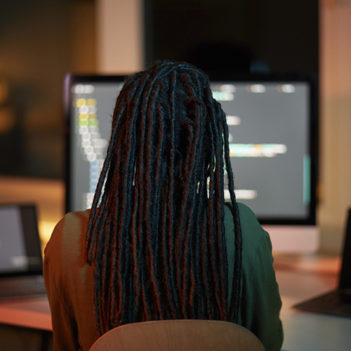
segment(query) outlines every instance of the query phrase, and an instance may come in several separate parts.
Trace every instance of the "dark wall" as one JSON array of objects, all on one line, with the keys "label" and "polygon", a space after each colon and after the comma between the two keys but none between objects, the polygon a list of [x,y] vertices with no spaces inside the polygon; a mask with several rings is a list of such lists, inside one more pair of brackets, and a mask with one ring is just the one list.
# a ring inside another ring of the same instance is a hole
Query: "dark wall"
[{"label": "dark wall", "polygon": [[[91,71],[95,69],[94,0],[30,0],[0,1],[0,149],[1,153],[0,176],[24,176],[50,178],[60,178],[63,173],[63,155],[64,155],[62,94],[63,78],[66,72],[74,70],[85,69]],[[82,48],[86,48],[88,43],[90,49],[84,51],[84,55],[80,54]]]},{"label": "dark wall", "polygon": [[208,71],[224,71],[229,70],[235,72],[266,71],[281,72],[309,72],[318,73],[318,0],[300,0],[292,1],[270,0],[167,0],[145,0],[145,40],[146,63],[149,64],[157,59],[168,59],[185,60],[199,66]]}]

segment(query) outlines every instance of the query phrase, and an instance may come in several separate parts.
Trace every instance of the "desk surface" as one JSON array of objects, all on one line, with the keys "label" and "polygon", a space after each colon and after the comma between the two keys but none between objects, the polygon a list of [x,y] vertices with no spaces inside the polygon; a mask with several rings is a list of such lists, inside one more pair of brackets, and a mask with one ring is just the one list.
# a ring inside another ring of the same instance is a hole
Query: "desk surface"
[{"label": "desk surface", "polygon": [[[345,351],[349,351],[351,343],[351,319],[303,312],[292,308],[293,304],[323,293],[333,289],[336,285],[337,278],[335,272],[331,271],[327,271],[317,272],[313,270],[304,270],[286,267],[283,268],[278,266],[276,273],[283,302],[283,307],[281,313],[284,331],[284,340],[283,349],[290,351],[328,351],[332,350]],[[46,298],[39,298],[35,299],[0,302],[0,323],[16,325],[27,327],[47,330],[51,330],[51,322],[49,306]]]},{"label": "desk surface", "polygon": [[47,298],[43,298],[20,299],[13,300],[9,301],[0,301],[0,323],[7,324],[36,329],[48,330],[52,330],[51,318],[49,304]]},{"label": "desk surface", "polygon": [[350,350],[351,340],[351,319],[340,317],[305,312],[292,308],[294,304],[329,291],[335,288],[337,284],[336,275],[308,272],[281,270],[276,270],[277,277],[283,302],[283,307],[281,313],[281,318],[283,323],[284,335],[283,349],[290,351],[329,351],[333,350],[344,351]]}]

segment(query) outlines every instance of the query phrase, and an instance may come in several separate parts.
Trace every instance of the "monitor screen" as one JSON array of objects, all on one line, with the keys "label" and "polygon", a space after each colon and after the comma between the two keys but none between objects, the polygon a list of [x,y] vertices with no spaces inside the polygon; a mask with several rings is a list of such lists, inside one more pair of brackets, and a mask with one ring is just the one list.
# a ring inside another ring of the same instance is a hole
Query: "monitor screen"
[{"label": "monitor screen", "polygon": [[[246,204],[252,209],[262,223],[275,224],[315,224],[316,162],[316,108],[314,100],[314,86],[312,81],[306,78],[267,76],[260,77],[241,77],[236,79],[212,81],[211,87],[214,98],[221,104],[226,115],[229,132],[230,159],[234,175],[235,189],[237,200]],[[124,76],[82,76],[68,75],[65,86],[67,122],[66,211],[80,210],[90,208],[104,159],[110,134],[112,115],[116,99],[123,85]],[[225,198],[229,199],[229,192],[225,188]]]}]

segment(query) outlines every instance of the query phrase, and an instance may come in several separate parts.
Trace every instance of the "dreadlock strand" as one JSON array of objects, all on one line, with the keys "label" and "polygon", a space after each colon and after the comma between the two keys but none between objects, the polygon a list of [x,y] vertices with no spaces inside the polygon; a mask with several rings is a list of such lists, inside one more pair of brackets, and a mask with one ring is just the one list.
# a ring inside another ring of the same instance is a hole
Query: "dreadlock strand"
[{"label": "dreadlock strand", "polygon": [[[150,240],[150,236],[154,235],[151,230],[149,221],[146,220],[146,240],[149,262],[148,262],[151,279],[153,294],[155,298],[155,303],[159,316],[162,316],[161,308],[159,287],[157,283],[156,275],[155,271],[157,266],[156,257],[154,257],[154,251],[152,247]],[[150,144],[150,140],[152,136],[152,132],[151,123],[154,108],[155,100],[159,90],[159,86],[155,85],[154,86],[151,92],[149,105],[146,113],[148,125],[151,126],[147,130],[145,142],[145,150],[146,156],[144,160],[146,164],[146,169],[150,169],[150,155],[151,151]],[[145,203],[144,202],[146,218],[150,218],[151,213],[150,212],[151,205],[150,202],[150,190],[151,176],[154,176],[154,174],[151,175],[149,171],[149,175],[145,173],[144,177],[144,181]]]},{"label": "dreadlock strand", "polygon": [[[220,306],[224,306],[220,309],[221,319],[225,319],[227,304],[227,286],[225,277],[228,275],[227,269],[226,250],[225,240],[224,236],[219,234],[224,232],[224,216],[223,205],[224,201],[223,186],[223,148],[221,123],[212,123],[215,135],[216,135],[218,140],[216,150],[216,161],[214,177],[215,179],[214,189],[219,199],[216,203],[215,209],[216,213],[216,237],[215,239],[217,247],[214,251],[216,255],[216,259],[218,263],[215,267],[222,267],[222,270],[217,269],[217,273],[219,277],[217,289],[219,290],[221,301]],[[212,102],[210,111],[213,118],[219,119],[220,117],[215,111],[214,105]],[[225,254],[221,254],[223,250]]]},{"label": "dreadlock strand", "polygon": [[239,213],[234,190],[233,174],[231,169],[229,148],[228,139],[228,128],[226,123],[224,114],[222,112],[222,116],[225,145],[225,157],[226,167],[228,178],[228,185],[232,204],[233,208],[233,216],[235,235],[235,251],[234,274],[234,278],[232,283],[233,287],[232,294],[231,307],[229,310],[230,315],[229,318],[231,318],[236,322],[238,322],[238,315],[240,300],[241,285],[242,259],[242,237]]},{"label": "dreadlock strand", "polygon": [[148,250],[145,244],[146,242],[146,237],[144,221],[146,217],[146,209],[143,183],[145,178],[144,171],[144,153],[146,122],[147,105],[150,95],[150,90],[154,82],[152,79],[148,79],[145,90],[146,94],[144,94],[140,109],[140,114],[142,121],[139,122],[142,125],[140,138],[141,142],[139,146],[139,151],[138,155],[139,160],[137,173],[138,177],[136,180],[138,184],[139,200],[139,208],[138,229],[139,253],[138,258],[139,260],[141,289],[144,309],[144,315],[146,319],[149,319],[149,315],[153,314],[151,307],[147,302],[149,299],[148,294],[152,300],[153,292],[150,295],[148,283],[145,279],[150,275],[150,259]]},{"label": "dreadlock strand", "polygon": [[[201,261],[200,249],[201,237],[192,233],[192,238],[190,238],[189,246],[192,248],[190,259],[190,264],[193,268],[191,272],[192,286],[190,293],[190,300],[192,303],[192,311],[193,315],[198,315],[199,318],[205,318],[206,314],[204,310],[205,303],[197,297],[195,300],[195,296],[200,294],[195,290],[203,291],[205,285],[201,276],[201,265],[196,264]],[[199,213],[203,213],[204,209],[204,199],[206,199],[206,176],[203,169],[201,169],[201,163],[199,158],[197,158],[194,172],[198,182],[195,187],[193,202],[196,206],[194,212],[193,220],[194,230],[195,233],[201,231],[202,233]],[[198,135],[203,135],[203,123],[202,118],[198,118],[203,114],[203,105],[197,101],[195,114],[198,125]],[[199,155],[203,154],[203,148],[204,138],[198,137],[198,144],[196,147],[196,151]],[[195,72],[190,72],[195,78],[193,80],[197,87],[197,93],[200,92],[197,76]],[[189,83],[186,89],[193,89]],[[196,280],[197,284],[194,284]]]},{"label": "dreadlock strand", "polygon": [[[197,266],[194,259],[195,254],[194,249],[196,246],[196,237],[193,233],[194,229],[199,228],[197,219],[198,207],[197,183],[194,179],[198,179],[199,173],[199,158],[193,156],[197,154],[202,155],[202,142],[203,140],[200,136],[202,132],[201,106],[196,96],[198,92],[193,89],[189,77],[185,76],[183,81],[186,83],[185,88],[189,95],[193,98],[187,102],[190,114],[194,116],[194,137],[193,148],[190,154],[193,155],[192,158],[191,168],[189,165],[185,167],[190,169],[189,176],[192,180],[188,194],[192,194],[189,202],[193,204],[188,212],[190,213],[186,231],[185,248],[186,253],[183,260],[183,272],[185,272],[183,279],[183,290],[185,294],[185,298],[189,301],[191,310],[194,311],[193,297],[195,288],[193,283],[194,275],[194,271]],[[186,290],[190,285],[191,287]]]},{"label": "dreadlock strand", "polygon": [[[129,143],[127,149],[127,163],[126,174],[123,175],[126,180],[124,188],[125,189],[124,202],[122,207],[121,216],[123,219],[121,225],[122,236],[126,239],[121,243],[120,254],[121,265],[126,265],[127,268],[121,267],[121,271],[124,271],[125,278],[121,278],[127,282],[123,287],[123,294],[132,296],[129,299],[129,305],[125,303],[122,309],[122,318],[129,320],[135,318],[131,311],[134,311],[135,306],[137,303],[132,297],[139,294],[139,290],[136,284],[129,281],[137,281],[138,273],[137,269],[132,266],[137,265],[137,256],[135,250],[135,234],[130,229],[130,222],[135,223],[133,216],[137,213],[131,209],[133,198],[132,194],[134,189],[133,184],[134,179],[135,167],[133,160],[135,158],[136,142],[136,130],[138,113],[137,108],[137,103],[141,97],[142,87],[136,91],[138,94],[133,101],[131,112],[131,125],[129,137]],[[132,274],[136,277],[128,281],[128,277]],[[121,300],[125,300],[124,295]]]},{"label": "dreadlock strand", "polygon": [[[209,172],[210,172],[209,181],[209,191],[208,210],[209,214],[208,219],[209,232],[208,237],[209,260],[209,264],[211,271],[213,283],[211,287],[214,298],[215,299],[217,308],[220,304],[220,298],[218,294],[218,286],[217,263],[216,259],[214,239],[216,236],[215,230],[217,229],[215,223],[215,214],[214,193],[215,195],[214,186],[214,172],[216,165],[215,154],[211,158]],[[215,135],[213,130],[210,127],[209,130],[210,137],[212,150],[215,149]],[[216,313],[215,317],[218,318]]]},{"label": "dreadlock strand", "polygon": [[[191,211],[189,212],[189,216],[184,216],[185,212],[188,208],[189,198],[189,187],[191,187],[194,156],[194,145],[192,142],[194,138],[193,122],[190,118],[185,118],[183,124],[187,133],[187,138],[186,145],[191,149],[186,153],[183,171],[186,174],[181,178],[185,178],[182,182],[182,189],[181,206],[179,216],[181,218],[177,233],[176,250],[178,261],[178,283],[181,288],[182,311],[184,316],[185,306],[185,284],[184,280],[187,271],[185,267],[187,252],[185,252],[185,244],[188,236],[187,223],[189,223],[189,218],[191,218]],[[185,78],[184,80],[184,75],[181,75],[181,80],[184,85],[188,84]],[[187,108],[189,105],[189,101],[185,102]],[[194,95],[190,97],[194,100]]]},{"label": "dreadlock strand", "polygon": [[[128,172],[130,197],[129,206],[133,203],[133,209],[131,214],[131,231],[130,235],[132,256],[133,256],[132,261],[132,269],[134,280],[135,295],[134,304],[132,309],[134,313],[132,317],[133,319],[137,320],[140,308],[142,303],[140,300],[140,294],[141,294],[139,281],[140,275],[138,267],[139,260],[138,257],[138,250],[137,246],[138,238],[137,224],[138,212],[139,207],[138,204],[138,191],[136,191],[136,179],[139,177],[135,168],[136,167],[134,162],[137,143],[137,137],[136,139],[137,131],[136,131],[139,121],[139,112],[138,103],[142,95],[142,89],[144,86],[143,84],[138,90],[138,95],[133,104],[133,114],[132,112],[133,120],[132,129],[133,133],[131,134],[132,138],[130,141],[130,145],[133,149],[133,154],[130,154],[130,158],[134,158],[129,160],[128,159],[129,170]],[[123,230],[128,230],[128,227]]]},{"label": "dreadlock strand", "polygon": [[177,318],[181,318],[181,307],[184,301],[181,301],[180,288],[178,281],[176,258],[175,259],[176,253],[176,210],[174,201],[175,193],[176,174],[175,167],[175,139],[176,135],[175,128],[175,122],[177,110],[176,107],[176,87],[178,82],[177,73],[174,69],[171,76],[169,99],[171,108],[170,115],[171,116],[168,120],[170,127],[169,131],[170,135],[169,166],[169,170],[168,175],[169,179],[168,186],[168,222],[169,226],[168,233],[168,270],[170,273],[170,293],[174,302],[175,300],[177,314]]},{"label": "dreadlock strand", "polygon": [[[115,263],[113,273],[113,281],[117,275],[118,287],[117,298],[114,298],[113,311],[120,310],[121,303],[123,296],[125,293],[125,286],[121,282],[120,275],[121,277],[121,261],[123,265],[124,260],[122,258],[123,247],[125,246],[121,239],[121,230],[123,230],[121,223],[121,218],[124,218],[125,213],[124,209],[125,207],[126,195],[122,196],[123,201],[120,201],[120,196],[116,196],[110,198],[110,207],[112,211],[116,214],[113,218],[113,225],[117,234],[117,241],[115,236],[113,243],[112,258]],[[126,163],[124,158],[119,157],[114,169],[118,172],[113,172],[116,185],[119,189],[118,194],[122,193],[123,189],[120,184],[125,185],[126,169]],[[130,114],[133,109],[134,108],[128,104],[128,115]],[[115,151],[122,153],[124,148],[122,144],[122,148]],[[130,120],[126,119],[124,124],[130,125]],[[115,294],[116,287],[113,287],[112,292],[113,297]],[[137,90],[133,89],[133,94],[135,94]]]},{"label": "dreadlock strand", "polygon": [[[114,143],[116,136],[118,123],[112,131],[112,133],[109,147],[107,151],[107,155],[105,159],[100,177],[97,186],[92,205],[92,210],[90,215],[89,226],[87,236],[87,261],[90,265],[95,255],[96,249],[95,245],[96,239],[97,234],[98,236],[99,225],[101,217],[101,213],[103,212],[105,202],[101,203],[102,207],[100,211],[97,210],[97,207],[100,200],[102,190],[106,175],[110,166],[110,164],[113,152]],[[98,213],[97,219],[96,216],[97,211]]]},{"label": "dreadlock strand", "polygon": [[[193,190],[196,186],[195,178],[192,173],[196,173],[196,161],[194,156],[197,148],[199,139],[198,130],[197,126],[195,126],[195,135],[193,137],[194,142],[189,153],[191,156],[190,164],[185,167],[190,168],[189,177],[191,180],[187,186],[188,190],[186,194],[185,202],[193,204],[186,209],[189,214],[185,228],[185,236],[182,251],[186,252],[183,258],[183,291],[184,299],[190,301],[187,292],[187,287],[189,287],[189,282],[191,270],[192,262],[192,254],[191,250],[192,246],[192,232],[194,228],[194,224],[193,215],[196,210],[196,191]],[[198,121],[196,119],[195,125]],[[192,198],[189,200],[190,196]]]}]

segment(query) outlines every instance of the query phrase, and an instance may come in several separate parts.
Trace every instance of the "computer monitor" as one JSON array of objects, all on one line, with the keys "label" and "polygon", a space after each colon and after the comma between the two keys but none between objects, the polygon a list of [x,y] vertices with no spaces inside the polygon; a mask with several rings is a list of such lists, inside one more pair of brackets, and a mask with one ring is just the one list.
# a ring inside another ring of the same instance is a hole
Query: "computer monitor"
[{"label": "computer monitor", "polygon": [[[235,189],[237,200],[246,204],[253,210],[261,223],[270,234],[274,251],[287,252],[312,252],[318,249],[318,229],[316,225],[317,118],[316,88],[312,78],[292,76],[265,75],[260,77],[256,76],[238,77],[227,79],[211,80],[211,90],[216,100],[220,102],[227,117],[231,163],[234,175]],[[123,85],[124,76],[101,76],[67,75],[65,82],[65,109],[67,117],[66,158],[66,211],[82,210],[90,207],[105,155],[110,133],[112,115],[116,99]],[[225,188],[225,198],[229,198],[229,192]]]}]

